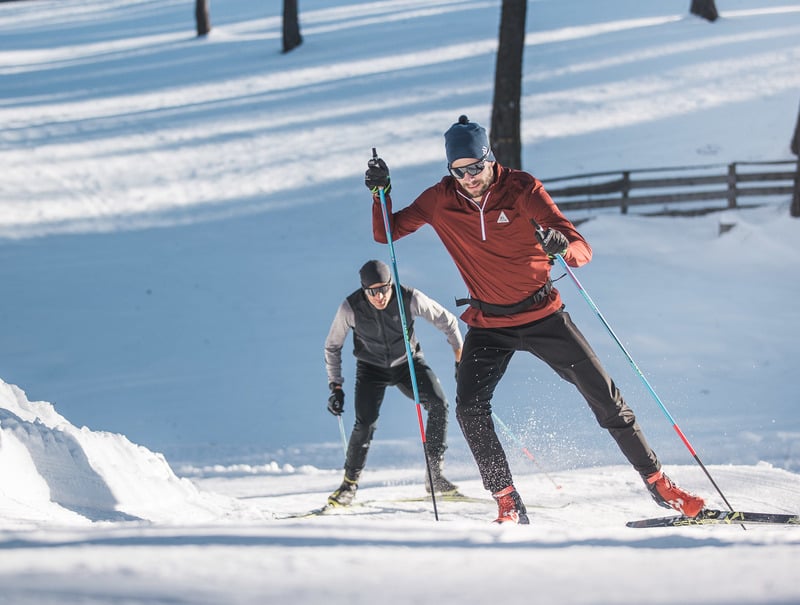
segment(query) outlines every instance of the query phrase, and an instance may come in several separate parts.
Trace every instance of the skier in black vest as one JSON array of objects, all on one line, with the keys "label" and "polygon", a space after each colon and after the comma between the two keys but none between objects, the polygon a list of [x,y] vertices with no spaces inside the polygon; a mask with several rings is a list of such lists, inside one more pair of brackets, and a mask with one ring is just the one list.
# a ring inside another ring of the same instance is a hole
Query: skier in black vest
[{"label": "skier in black vest", "polygon": [[[379,260],[370,260],[360,268],[361,287],[348,296],[341,304],[332,323],[325,345],[325,358],[330,394],[327,407],[332,414],[339,416],[343,411],[345,398],[341,368],[341,352],[348,333],[353,330],[354,354],[357,360],[355,384],[355,422],[349,441],[344,467],[345,472],[342,484],[328,498],[329,506],[347,506],[353,501],[378,419],[387,386],[397,386],[404,395],[413,398],[413,390],[398,302],[394,293],[390,268]],[[460,360],[463,339],[455,316],[419,290],[401,285],[402,296],[420,403],[427,412],[426,445],[434,492],[445,494],[458,494],[457,487],[442,475],[447,425],[448,403],[438,378],[424,359],[422,349],[414,334],[413,317],[422,317],[446,335],[455,356],[456,368]],[[426,480],[426,489],[430,490],[430,483]]]}]

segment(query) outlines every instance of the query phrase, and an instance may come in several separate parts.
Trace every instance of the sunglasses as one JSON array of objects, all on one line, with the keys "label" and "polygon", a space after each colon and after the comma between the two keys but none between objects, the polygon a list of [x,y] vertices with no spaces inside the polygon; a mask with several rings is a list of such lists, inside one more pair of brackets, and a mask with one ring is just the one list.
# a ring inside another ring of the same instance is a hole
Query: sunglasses
[{"label": "sunglasses", "polygon": [[448,169],[451,175],[457,179],[463,179],[467,173],[472,176],[478,176],[485,168],[486,154],[481,159],[476,162],[460,167],[456,168],[448,164]]},{"label": "sunglasses", "polygon": [[364,288],[364,290],[368,295],[372,296],[376,296],[379,294],[385,294],[391,289],[392,285],[390,282],[386,284],[372,288]]}]

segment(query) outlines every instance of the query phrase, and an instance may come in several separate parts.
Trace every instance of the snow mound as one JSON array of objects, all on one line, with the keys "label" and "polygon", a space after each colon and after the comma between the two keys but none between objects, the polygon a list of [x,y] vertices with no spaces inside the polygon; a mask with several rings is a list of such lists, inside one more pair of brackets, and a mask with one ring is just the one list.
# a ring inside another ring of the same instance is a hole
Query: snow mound
[{"label": "snow mound", "polygon": [[252,511],[244,509],[241,503],[223,496],[200,491],[190,480],[176,476],[163,456],[131,442],[123,435],[75,427],[46,402],[30,402],[20,387],[0,381],[0,528],[16,527],[45,522],[70,524],[109,521],[131,521],[161,523],[200,523],[252,516]]}]

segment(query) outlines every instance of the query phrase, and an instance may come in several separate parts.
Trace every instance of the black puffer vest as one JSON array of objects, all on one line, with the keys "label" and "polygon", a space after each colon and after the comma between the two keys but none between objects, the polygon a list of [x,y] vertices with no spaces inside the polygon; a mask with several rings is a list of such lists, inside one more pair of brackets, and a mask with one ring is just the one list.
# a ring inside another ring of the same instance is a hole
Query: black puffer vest
[{"label": "black puffer vest", "polygon": [[[354,313],[355,325],[353,330],[354,356],[359,360],[380,367],[389,368],[406,361],[406,350],[396,291],[385,310],[378,310],[368,301],[365,293],[360,288],[346,298]],[[400,285],[413,358],[422,358],[421,348],[414,335],[413,322],[410,306],[413,290]]]}]

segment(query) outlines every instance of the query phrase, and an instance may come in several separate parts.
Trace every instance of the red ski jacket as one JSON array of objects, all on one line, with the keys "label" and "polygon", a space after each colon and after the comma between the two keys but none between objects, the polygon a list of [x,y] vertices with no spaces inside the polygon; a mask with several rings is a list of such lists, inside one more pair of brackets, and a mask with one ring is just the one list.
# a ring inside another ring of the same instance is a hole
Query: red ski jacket
[{"label": "red ski jacket", "polygon": [[[552,228],[564,234],[570,242],[564,259],[573,268],[591,261],[592,249],[570,221],[562,214],[545,190],[541,182],[526,172],[507,168],[495,163],[495,182],[485,194],[480,205],[462,191],[453,176],[446,176],[437,184],[427,189],[408,207],[393,213],[390,196],[385,196],[393,241],[397,240],[428,224],[435,230],[457,267],[472,298],[496,305],[512,305],[518,303],[545,286],[549,278],[551,266],[549,259],[537,241],[530,219],[534,219],[543,229]],[[488,314],[470,306],[460,317],[468,326],[483,328],[504,327],[522,325],[544,318],[563,307],[557,288],[553,288],[546,302],[512,315]],[[387,243],[380,198],[375,195],[373,206],[373,235],[376,242]]]}]

